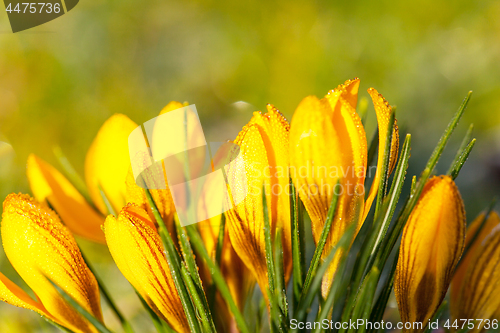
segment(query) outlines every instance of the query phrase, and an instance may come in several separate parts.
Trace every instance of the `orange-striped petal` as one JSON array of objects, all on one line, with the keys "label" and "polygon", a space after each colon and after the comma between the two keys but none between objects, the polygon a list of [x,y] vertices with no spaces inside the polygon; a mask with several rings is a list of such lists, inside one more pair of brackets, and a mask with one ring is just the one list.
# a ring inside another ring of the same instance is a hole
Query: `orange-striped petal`
[{"label": "orange-striped petal", "polygon": [[[492,212],[467,252],[455,274],[450,289],[450,309],[453,319],[498,319],[496,316],[500,310],[500,271],[497,269],[500,264],[500,217],[496,212]],[[467,231],[466,244],[469,244],[473,239],[479,227],[486,217],[482,214],[476,218]],[[478,332],[482,330],[477,326],[473,332]]]},{"label": "orange-striped petal", "polygon": [[[74,239],[69,230],[63,226],[55,212],[37,202],[27,195],[11,194],[4,200],[1,230],[5,253],[12,265],[27,284],[34,292],[46,310],[64,326],[76,332],[96,332],[95,328],[71,307],[67,304],[48,279],[54,282],[84,308],[102,322],[102,315],[100,307],[100,299],[97,282],[85,263]],[[18,296],[25,304],[30,305],[27,299],[8,283],[5,285]]]},{"label": "orange-striped petal", "polygon": [[[291,246],[288,186],[289,179],[288,172],[288,135],[289,127],[285,118],[273,106],[268,106],[268,113],[264,114],[256,112],[251,120],[239,134],[234,143],[239,146],[239,152],[244,159],[244,164],[232,163],[227,170],[228,183],[232,196],[241,197],[241,191],[247,190],[245,199],[234,207],[226,212],[230,239],[236,252],[256,278],[265,296],[268,285],[267,270],[265,258],[264,227],[262,195],[262,189],[265,185],[266,196],[272,233],[279,227],[283,230],[283,243],[286,280],[289,276],[291,271]],[[242,186],[242,179],[244,179],[246,186]]]},{"label": "orange-striped petal", "polygon": [[[293,116],[290,134],[290,153],[291,175],[295,185],[312,221],[313,237],[317,243],[323,229],[331,199],[335,189],[340,195],[338,209],[323,253],[323,257],[328,255],[329,251],[333,248],[349,225],[354,222],[360,229],[362,221],[360,217],[364,195],[364,187],[367,153],[366,135],[360,119],[355,110],[359,79],[347,81],[329,93],[325,98],[320,100],[313,96],[305,98],[299,105]],[[323,293],[327,292],[336,269],[340,255],[340,251],[331,264],[323,282]],[[341,187],[333,188],[341,178]]]},{"label": "orange-striped petal", "polygon": [[0,271],[0,301],[2,301],[15,306],[26,309],[31,310],[61,325],[62,323],[51,315],[44,307],[40,302],[34,300],[23,290],[4,275]]},{"label": "orange-striped petal", "polygon": [[109,213],[101,193],[102,190],[110,202],[115,211],[119,211],[125,204],[126,187],[125,181],[130,165],[128,146],[128,135],[138,126],[126,116],[121,114],[115,114],[104,123],[87,152],[85,163],[85,177],[90,196],[94,203],[101,213],[105,214]]},{"label": "orange-striped petal", "polygon": [[[464,206],[458,190],[452,179],[448,175],[430,179],[425,186],[420,198],[409,218],[403,231],[395,279],[395,292],[402,322],[421,322],[425,325],[437,310],[447,291],[457,264],[464,249],[466,220]],[[405,332],[419,332],[424,330],[414,329],[403,330]]]},{"label": "orange-striped petal", "polygon": [[33,154],[28,157],[27,166],[27,174],[31,189],[35,198],[41,202],[47,201],[57,212],[65,224],[73,233],[88,239],[101,243],[105,242],[104,234],[101,229],[101,226],[104,222],[104,218],[89,205],[81,194],[76,189],[59,171],[49,164]]},{"label": "orange-striped petal", "polygon": [[[379,132],[379,151],[377,163],[376,173],[365,204],[364,214],[363,219],[365,219],[368,214],[374,199],[378,191],[381,175],[381,171],[388,137],[387,136],[388,128],[393,124],[389,124],[390,118],[393,111],[391,107],[381,94],[371,87],[368,91],[372,99],[375,108]],[[396,121],[395,120],[390,149],[389,166],[388,174],[390,174],[396,165],[399,147],[399,133]]]},{"label": "orange-striped petal", "polygon": [[117,219],[111,215],[107,217],[104,229],[109,250],[117,266],[125,277],[141,295],[156,314],[168,322],[172,328],[179,332],[189,332],[189,327],[165,257],[165,254],[160,237],[156,231],[150,227],[152,223],[149,216],[145,210],[135,205],[127,205],[121,211]]}]

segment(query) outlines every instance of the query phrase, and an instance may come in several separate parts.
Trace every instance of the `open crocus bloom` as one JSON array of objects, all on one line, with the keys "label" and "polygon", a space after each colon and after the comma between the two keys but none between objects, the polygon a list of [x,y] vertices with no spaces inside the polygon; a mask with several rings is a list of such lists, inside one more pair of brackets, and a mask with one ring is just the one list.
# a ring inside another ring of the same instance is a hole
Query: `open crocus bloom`
[{"label": "open crocus bloom", "polygon": [[28,294],[0,273],[0,300],[16,306],[32,310],[64,327],[76,332],[98,332],[94,327],[66,302],[49,280],[53,281],[57,285],[97,319],[103,321],[102,317],[98,287],[96,280],[84,261],[73,237],[69,231],[61,222],[55,212],[25,195],[11,194],[4,200],[1,230],[4,249],[6,255],[13,266],[26,283],[37,296],[37,300],[31,299]]},{"label": "open crocus bloom", "polygon": [[[365,131],[356,110],[359,79],[346,81],[321,99],[311,95],[301,101],[293,116],[290,131],[290,173],[294,184],[311,219],[314,241],[318,241],[322,232],[334,191],[340,196],[338,206],[322,257],[325,258],[340,239],[350,223],[356,223],[356,230],[359,230],[369,211],[378,190],[384,153],[379,153],[376,173],[369,193],[366,200],[364,186],[367,167],[367,143]],[[392,109],[388,103],[374,88],[368,90],[374,103],[379,129],[379,152],[384,152],[386,145]],[[389,168],[389,174],[395,166],[399,144],[398,126],[394,126],[391,145]],[[340,256],[340,250],[331,264],[323,280],[323,295],[328,291],[337,267]],[[335,186],[341,180],[340,187]]]},{"label": "open crocus bloom", "polygon": [[[426,184],[419,199],[406,224],[403,232],[395,278],[394,289],[402,322],[421,322],[425,326],[435,313],[444,298],[450,284],[456,266],[460,259],[464,248],[466,221],[464,206],[459,192],[451,177],[447,176],[432,177]],[[418,332],[423,330],[411,328],[402,332]]]}]

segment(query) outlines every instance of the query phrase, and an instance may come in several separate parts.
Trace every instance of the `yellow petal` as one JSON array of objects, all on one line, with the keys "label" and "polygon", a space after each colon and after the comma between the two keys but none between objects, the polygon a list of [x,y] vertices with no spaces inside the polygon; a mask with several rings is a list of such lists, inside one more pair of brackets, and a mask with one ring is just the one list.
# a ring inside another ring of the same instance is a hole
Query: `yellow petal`
[{"label": "yellow petal", "polygon": [[[395,279],[395,292],[401,318],[403,322],[421,322],[425,325],[434,314],[445,296],[456,266],[464,249],[466,218],[462,200],[455,184],[449,176],[441,176],[430,179],[425,186],[420,198],[409,218],[404,229],[401,243]],[[412,329],[403,332],[418,332],[422,330]]]},{"label": "yellow petal", "polygon": [[189,332],[189,327],[178,294],[171,276],[160,237],[156,231],[148,225],[152,223],[146,211],[136,205],[127,205],[122,210],[117,218],[111,215],[107,217],[104,229],[108,246],[113,259],[124,276],[141,295],[152,309],[178,332]]},{"label": "yellow petal", "polygon": [[34,311],[41,315],[46,317],[53,321],[57,322],[59,324],[63,324],[55,318],[44,308],[42,304],[32,299],[28,294],[6,277],[0,272],[0,301],[2,301],[12,305]]},{"label": "yellow petal", "polygon": [[[333,193],[338,180],[342,179],[341,187],[335,189],[340,195],[338,209],[323,253],[323,257],[327,256],[349,225],[355,222],[359,231],[362,221],[359,217],[362,211],[367,153],[366,135],[360,119],[355,110],[359,79],[348,81],[331,92],[323,99],[319,100],[313,96],[305,98],[299,105],[293,116],[290,134],[290,154],[291,174],[292,178],[306,209],[310,215],[314,239],[317,243],[322,232]],[[327,293],[340,256],[340,251],[331,264],[323,282],[323,292]]]},{"label": "yellow petal", "polygon": [[[453,319],[495,319],[497,313],[500,309],[500,272],[497,267],[500,265],[500,218],[496,212],[491,212],[488,219],[466,254],[455,274],[450,289],[450,309]],[[471,225],[467,231],[466,244],[469,244],[485,217],[482,213]],[[474,331],[481,331],[478,328]]]},{"label": "yellow petal", "polygon": [[[381,94],[371,87],[368,91],[373,101],[376,113],[379,132],[379,150],[376,172],[365,206],[363,219],[365,219],[368,214],[374,199],[378,191],[381,175],[381,170],[383,162],[385,149],[387,141],[387,132],[390,125],[389,123],[392,111],[391,107]],[[399,133],[396,120],[395,120],[390,149],[389,166],[388,174],[391,174],[396,164],[399,147]]]},{"label": "yellow petal", "polygon": [[27,168],[27,174],[31,189],[35,198],[40,202],[47,201],[57,212],[67,227],[75,234],[100,243],[106,242],[101,227],[105,219],[98,213],[87,203],[85,199],[61,173],[49,164],[33,154],[28,157]]},{"label": "yellow petal", "polygon": [[256,278],[259,285],[265,296],[268,285],[267,271],[265,257],[264,228],[262,196],[262,189],[265,184],[267,202],[272,233],[278,227],[283,230],[283,243],[286,280],[289,276],[291,271],[291,246],[288,186],[289,181],[288,170],[288,134],[289,128],[286,120],[273,106],[268,106],[268,113],[264,114],[256,112],[251,120],[239,134],[234,143],[240,147],[240,152],[245,164],[230,164],[227,170],[228,183],[232,195],[235,196],[235,192],[242,191],[242,176],[246,180],[246,198],[242,202],[226,212],[229,236],[234,249]]},{"label": "yellow petal", "polygon": [[47,278],[51,280],[59,286],[83,307],[102,322],[102,316],[100,305],[100,299],[97,282],[85,263],[74,239],[69,230],[63,226],[55,212],[43,206],[27,195],[11,194],[4,200],[1,230],[5,253],[12,265],[27,284],[34,292],[47,311],[64,326],[76,332],[95,332],[96,330],[68,304],[63,299]]},{"label": "yellow petal", "polygon": [[125,205],[125,194],[126,190],[125,181],[130,165],[128,146],[128,135],[138,126],[126,116],[121,114],[115,114],[104,123],[90,147],[87,153],[85,164],[85,177],[90,196],[94,203],[101,213],[105,214],[109,213],[102,197],[100,189],[105,193],[115,211],[119,211]]},{"label": "yellow petal", "polygon": [[[151,194],[160,213],[169,231],[172,233],[174,229],[173,218],[175,211],[175,207],[168,185],[166,185],[166,189],[150,189]],[[126,194],[125,198],[127,203],[133,203],[146,210],[150,216],[152,223],[154,220],[154,216],[146,197],[145,190],[136,184],[132,170],[131,168],[127,174],[126,183]]]}]

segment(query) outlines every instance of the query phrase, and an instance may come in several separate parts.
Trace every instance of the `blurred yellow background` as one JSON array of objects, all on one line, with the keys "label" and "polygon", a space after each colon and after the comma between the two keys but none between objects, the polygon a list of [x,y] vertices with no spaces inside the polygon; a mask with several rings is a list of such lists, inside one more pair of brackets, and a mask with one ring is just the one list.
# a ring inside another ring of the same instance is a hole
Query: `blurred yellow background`
[{"label": "blurred yellow background", "polygon": [[[321,96],[347,79],[361,77],[361,96],[367,96],[366,89],[374,86],[393,105],[397,105],[397,116],[401,131],[413,133],[410,175],[419,174],[449,120],[469,90],[474,91],[469,107],[438,168],[438,172],[445,173],[470,122],[474,122],[477,144],[457,181],[465,201],[469,222],[500,190],[500,1],[377,1],[335,2],[296,0],[282,1],[178,1],[82,0],[71,12],[53,21],[26,31],[12,34],[6,12],[0,13],[0,140],[7,143],[0,143],[0,196],[2,200],[10,192],[29,192],[25,171],[26,157],[32,152],[59,167],[52,150],[59,145],[81,175],[86,151],[101,124],[114,113],[124,113],[138,124],[155,117],[170,100],[187,101],[196,105],[209,141],[233,139],[255,110],[264,110],[266,103],[272,103],[290,119],[300,100],[310,94]],[[32,314],[18,312],[11,307],[0,303],[0,332],[20,332],[14,316],[37,318]],[[375,127],[373,107],[369,103],[368,134],[369,139]],[[0,252],[0,269],[7,274],[13,274],[4,257]],[[3,319],[7,313],[14,313],[8,322]]]}]

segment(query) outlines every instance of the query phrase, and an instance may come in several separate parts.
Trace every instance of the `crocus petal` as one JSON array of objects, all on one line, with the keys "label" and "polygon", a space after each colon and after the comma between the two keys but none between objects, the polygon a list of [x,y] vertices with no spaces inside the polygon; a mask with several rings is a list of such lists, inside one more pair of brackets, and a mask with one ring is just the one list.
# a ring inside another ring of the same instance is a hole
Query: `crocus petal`
[{"label": "crocus petal", "polygon": [[41,315],[46,317],[55,322],[61,325],[63,324],[55,318],[46,310],[42,304],[34,300],[23,290],[15,284],[4,275],[0,272],[0,301],[2,301],[12,305],[34,311]]},{"label": "crocus petal", "polygon": [[4,202],[1,230],[5,253],[12,265],[27,284],[34,292],[47,311],[64,326],[76,332],[95,332],[96,330],[62,298],[48,279],[53,281],[84,308],[102,322],[102,315],[100,307],[100,299],[97,282],[85,263],[74,239],[70,232],[60,221],[58,216],[53,211],[26,195],[10,194]]},{"label": "crocus petal", "polygon": [[[421,322],[425,325],[434,314],[445,296],[456,266],[464,249],[466,220],[463,203],[457,188],[450,176],[441,176],[430,179],[425,186],[418,202],[404,228],[400,249],[395,279],[395,292],[401,318],[403,322]],[[424,330],[410,329],[403,332],[418,332]]]},{"label": "crocus petal", "polygon": [[[377,194],[381,176],[381,171],[384,158],[384,153],[387,141],[387,135],[388,127],[393,124],[389,124],[392,111],[391,107],[381,94],[371,87],[368,91],[372,99],[375,108],[379,131],[378,133],[379,139],[379,151],[377,163],[376,173],[365,204],[364,214],[363,219],[365,219],[368,214],[374,199]],[[390,149],[389,166],[388,174],[390,175],[396,164],[399,146],[399,133],[396,121],[395,120]]]},{"label": "crocus petal", "polygon": [[128,146],[128,135],[138,126],[126,116],[121,114],[115,114],[104,123],[87,152],[85,163],[85,177],[90,196],[94,203],[101,213],[105,214],[109,213],[101,193],[101,189],[109,200],[115,211],[119,211],[125,205],[125,196],[126,190],[125,181],[130,165]]},{"label": "crocus petal", "polygon": [[265,183],[266,196],[272,233],[278,227],[283,230],[283,239],[285,271],[287,280],[291,271],[291,255],[289,201],[287,186],[289,181],[288,170],[288,134],[289,128],[286,120],[273,106],[268,106],[268,113],[255,112],[254,116],[239,134],[234,143],[239,146],[239,151],[245,163],[236,165],[231,164],[227,171],[228,182],[233,198],[236,192],[242,188],[242,176],[245,180],[247,192],[244,200],[226,212],[229,235],[235,250],[256,278],[263,293],[267,297],[266,291],[268,287],[267,269],[265,258],[265,245],[262,197],[262,189]]},{"label": "crocus petal", "polygon": [[[500,309],[500,270],[497,269],[500,264],[500,218],[496,212],[491,212],[491,214],[460,264],[454,276],[450,290],[450,309],[453,319],[495,319],[497,313]],[[485,217],[482,213],[471,225],[467,231],[466,244],[469,244]],[[473,332],[480,332],[479,326]]]},{"label": "crocus petal", "polygon": [[117,218],[111,215],[107,216],[104,229],[107,243],[111,254],[118,267],[127,280],[131,283],[157,315],[166,320],[177,332],[189,332],[189,327],[175,285],[171,276],[160,237],[156,231],[150,227],[151,223],[150,218],[145,210],[135,205],[127,205],[122,210]]},{"label": "crocus petal", "polygon": [[74,233],[85,238],[101,243],[105,242],[104,234],[101,229],[101,226],[104,222],[104,218],[98,213],[87,203],[85,199],[65,177],[57,170],[49,164],[33,154],[28,157],[27,168],[27,174],[31,189],[35,198],[40,202],[47,201],[57,212],[67,227]]},{"label": "crocus petal", "polygon": [[[167,184],[166,189],[150,189],[150,192],[161,216],[170,232],[173,232],[173,216],[175,212],[175,206],[169,189]],[[151,219],[147,221],[153,223],[154,216],[152,212],[151,207],[148,202],[144,189],[136,184],[132,170],[131,168],[127,174],[126,183],[126,194],[125,198],[127,203],[133,203],[147,211]],[[154,223],[150,225],[154,228]]]},{"label": "crocus petal", "polygon": [[[364,187],[367,153],[366,135],[360,119],[355,110],[359,80],[350,80],[330,92],[325,98],[320,100],[313,96],[305,98],[299,105],[293,116],[290,134],[290,152],[291,176],[302,200],[312,220],[313,240],[318,241],[322,232],[335,186],[340,178],[342,192],[329,236],[323,253],[323,257],[327,256],[351,223],[356,223],[358,231],[361,226],[362,221],[359,217],[362,213],[362,204],[364,197]],[[336,269],[341,252],[339,252],[326,273],[323,282],[323,293],[327,292]]]}]

